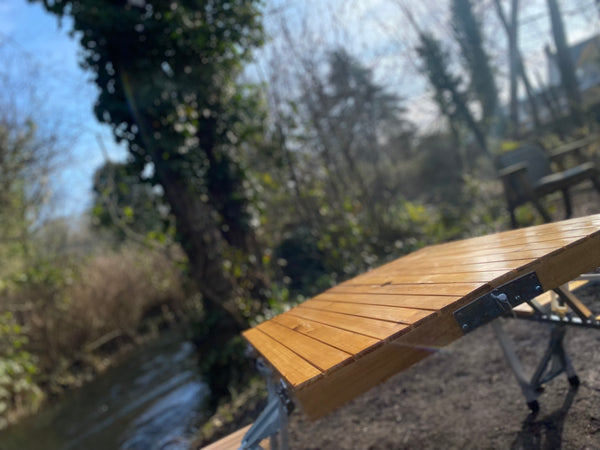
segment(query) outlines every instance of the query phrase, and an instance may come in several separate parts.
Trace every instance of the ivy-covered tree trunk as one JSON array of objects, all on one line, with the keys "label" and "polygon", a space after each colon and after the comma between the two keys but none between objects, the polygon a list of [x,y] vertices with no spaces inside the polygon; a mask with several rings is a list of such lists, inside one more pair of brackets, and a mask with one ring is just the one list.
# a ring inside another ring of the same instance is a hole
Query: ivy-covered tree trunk
[{"label": "ivy-covered tree trunk", "polygon": [[446,112],[450,121],[457,120],[465,124],[472,133],[486,156],[490,156],[487,140],[484,132],[470,110],[464,94],[460,89],[460,79],[450,72],[447,52],[443,51],[440,42],[432,35],[425,32],[419,32],[419,45],[416,49],[418,55],[422,62],[421,70],[427,77],[435,92],[434,98],[442,112]]},{"label": "ivy-covered tree trunk", "polygon": [[245,363],[238,358],[242,357],[243,348],[240,339],[240,332],[249,327],[247,319],[241,314],[234,301],[241,293],[235,291],[240,289],[224,269],[223,255],[225,242],[214,221],[209,205],[194,197],[183,179],[167,167],[158,166],[156,175],[164,190],[166,198],[176,219],[177,233],[188,258],[191,277],[202,295],[203,315],[202,321],[196,323],[193,335],[193,339],[199,353],[202,371],[210,386],[213,403],[228,394],[230,385],[242,382],[243,374],[239,367]]}]

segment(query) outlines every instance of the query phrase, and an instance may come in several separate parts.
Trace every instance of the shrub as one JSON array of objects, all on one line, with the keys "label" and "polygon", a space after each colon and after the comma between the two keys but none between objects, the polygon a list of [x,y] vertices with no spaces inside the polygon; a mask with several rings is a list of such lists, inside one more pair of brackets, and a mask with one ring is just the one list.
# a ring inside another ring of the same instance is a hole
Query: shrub
[{"label": "shrub", "polygon": [[135,247],[124,247],[119,250],[92,255],[86,259],[72,259],[66,258],[34,262],[25,272],[18,275],[6,299],[14,310],[19,310],[18,321],[26,326],[29,340],[27,347],[30,352],[38,357],[39,377],[41,382],[54,384],[58,375],[65,373],[76,362],[86,358],[88,351],[93,350],[110,337],[132,340],[139,330],[146,315],[153,311],[160,311],[165,308],[176,311],[183,303],[184,297],[179,268],[176,263],[164,254]]},{"label": "shrub", "polygon": [[22,327],[18,325],[11,312],[6,312],[0,315],[0,429],[7,425],[17,415],[35,412],[42,399],[41,391],[34,381],[33,377],[38,371],[35,357],[30,353],[24,350],[24,346],[27,342],[27,338],[24,334]]}]

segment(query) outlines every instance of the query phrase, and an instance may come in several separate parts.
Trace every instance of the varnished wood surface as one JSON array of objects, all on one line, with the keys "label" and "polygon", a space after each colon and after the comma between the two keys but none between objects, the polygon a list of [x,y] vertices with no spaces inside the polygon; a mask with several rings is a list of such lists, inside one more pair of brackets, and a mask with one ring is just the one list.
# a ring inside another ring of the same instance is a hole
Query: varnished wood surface
[{"label": "varnished wood surface", "polygon": [[[202,448],[202,450],[235,450],[239,449],[242,440],[246,432],[250,429],[251,425],[248,425],[225,437],[207,446]],[[265,450],[270,450],[270,439],[265,439],[260,443],[261,447]]]},{"label": "varnished wood surface", "polygon": [[600,215],[596,215],[427,247],[340,284],[288,311],[245,332],[244,336],[289,384],[304,410],[310,418],[317,418],[392,375],[427,356],[433,348],[445,345],[463,334],[452,316],[454,311],[499,286],[535,270],[545,292],[555,288],[600,265]]}]

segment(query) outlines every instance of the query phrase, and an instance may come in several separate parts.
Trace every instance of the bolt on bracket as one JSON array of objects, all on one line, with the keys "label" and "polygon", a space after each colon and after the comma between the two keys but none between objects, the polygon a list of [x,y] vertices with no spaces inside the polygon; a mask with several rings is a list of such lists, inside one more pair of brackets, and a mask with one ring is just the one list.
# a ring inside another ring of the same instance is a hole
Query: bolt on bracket
[{"label": "bolt on bracket", "polygon": [[454,317],[458,324],[466,334],[500,316],[510,314],[513,307],[530,300],[543,293],[543,288],[535,272],[532,272],[513,280],[503,285],[480,297],[454,312]]}]

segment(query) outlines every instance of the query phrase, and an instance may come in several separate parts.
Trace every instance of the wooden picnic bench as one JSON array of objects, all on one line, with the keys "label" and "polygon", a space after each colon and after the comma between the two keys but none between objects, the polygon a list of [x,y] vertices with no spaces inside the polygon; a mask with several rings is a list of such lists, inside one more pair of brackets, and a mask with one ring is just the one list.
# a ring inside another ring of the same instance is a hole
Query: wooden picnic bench
[{"label": "wooden picnic bench", "polygon": [[579,139],[561,144],[548,150],[548,154],[551,161],[555,163],[561,171],[569,168],[565,161],[570,158],[574,159],[578,164],[587,159],[589,159],[588,149],[594,144],[600,142],[600,136],[593,134]]},{"label": "wooden picnic bench", "polygon": [[[297,403],[309,419],[317,419],[429,355],[434,351],[499,316],[525,317],[554,323],[561,329],[566,324],[600,327],[600,317],[595,316],[561,286],[582,274],[600,266],[600,214],[427,247],[343,283],[243,333],[266,367],[272,370],[274,381],[270,383],[271,401],[255,427],[247,432],[241,448],[255,448],[259,441],[285,427],[285,410],[291,402]],[[550,344],[547,358],[536,379],[531,382],[518,372],[520,368],[500,327],[494,326],[499,339],[531,408],[537,406],[537,384],[542,383],[549,361],[558,358],[573,385],[577,378],[562,346],[563,331]],[[556,318],[534,299],[550,289],[569,298],[560,304],[570,310]],[[517,315],[512,309],[526,302],[532,311],[524,310]]]},{"label": "wooden picnic bench", "polygon": [[[569,167],[563,162],[571,155],[581,150],[585,145],[589,145],[589,138],[568,144],[557,148],[547,154],[541,147],[532,144],[524,145],[511,151],[500,154],[496,159],[496,163],[499,169],[499,175],[502,181],[513,228],[518,226],[515,214],[515,208],[528,202],[532,203],[546,222],[550,222],[550,216],[541,201],[544,197],[557,191],[562,193],[566,219],[572,216],[572,208],[570,194],[571,188],[585,181],[591,181],[600,193],[600,175],[594,162],[589,161],[576,164]],[[552,171],[552,163],[559,167],[558,171]]]}]

